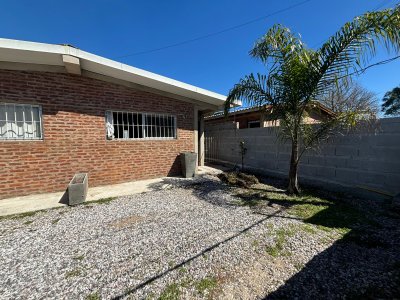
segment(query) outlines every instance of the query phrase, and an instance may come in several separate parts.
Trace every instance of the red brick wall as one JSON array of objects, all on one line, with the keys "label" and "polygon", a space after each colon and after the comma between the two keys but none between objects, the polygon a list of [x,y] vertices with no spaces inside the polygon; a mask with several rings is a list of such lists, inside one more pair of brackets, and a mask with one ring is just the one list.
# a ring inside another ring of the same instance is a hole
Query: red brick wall
[{"label": "red brick wall", "polygon": [[[89,172],[89,186],[96,186],[177,174],[181,171],[177,156],[181,151],[194,151],[193,118],[193,105],[185,102],[115,84],[80,76],[56,73],[12,71],[0,70],[0,102],[11,102],[42,105],[44,141],[0,141],[0,199],[15,196],[65,190],[73,175],[78,172]],[[156,141],[136,140],[125,141],[117,140],[105,140],[105,111],[114,109],[142,112],[169,113],[177,116],[177,139]]]}]

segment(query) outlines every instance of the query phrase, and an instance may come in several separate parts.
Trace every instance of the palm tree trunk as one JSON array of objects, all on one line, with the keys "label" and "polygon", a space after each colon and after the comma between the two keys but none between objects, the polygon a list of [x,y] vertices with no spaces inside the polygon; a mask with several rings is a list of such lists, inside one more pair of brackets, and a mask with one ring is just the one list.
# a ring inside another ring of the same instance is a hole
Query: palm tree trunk
[{"label": "palm tree trunk", "polygon": [[287,189],[288,194],[296,194],[296,195],[300,194],[300,191],[298,182],[298,178],[297,174],[298,172],[299,152],[298,138],[297,135],[296,135],[292,142],[292,148],[290,164],[289,176],[289,180],[288,191]]}]

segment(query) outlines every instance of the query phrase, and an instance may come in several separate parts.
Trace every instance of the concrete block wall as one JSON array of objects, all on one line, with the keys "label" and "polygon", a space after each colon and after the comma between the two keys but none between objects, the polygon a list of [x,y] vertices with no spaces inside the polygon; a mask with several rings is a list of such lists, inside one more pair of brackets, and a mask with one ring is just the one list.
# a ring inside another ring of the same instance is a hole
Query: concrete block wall
[{"label": "concrete block wall", "polygon": [[[393,195],[400,192],[400,118],[388,118],[380,120],[373,129],[364,130],[344,136],[337,136],[321,145],[318,150],[307,151],[303,156],[299,168],[299,174],[300,180],[314,181],[330,183]],[[246,167],[274,175],[287,175],[289,167],[291,145],[287,142],[283,142],[277,135],[277,128],[272,127],[264,128],[241,129],[237,130],[232,126],[230,128],[225,125],[221,126],[214,126],[206,127],[206,160],[210,162],[226,162],[240,166],[241,160],[239,142],[244,140],[247,151],[244,161]]]}]

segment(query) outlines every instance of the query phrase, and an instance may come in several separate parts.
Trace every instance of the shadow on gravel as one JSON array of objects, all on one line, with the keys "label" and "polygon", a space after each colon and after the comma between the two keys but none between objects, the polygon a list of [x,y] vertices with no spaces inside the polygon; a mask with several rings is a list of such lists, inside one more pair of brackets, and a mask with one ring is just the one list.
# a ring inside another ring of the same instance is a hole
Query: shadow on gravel
[{"label": "shadow on gravel", "polygon": [[[400,291],[400,215],[392,212],[390,206],[385,202],[362,200],[351,198],[341,194],[327,193],[320,190],[307,190],[302,197],[291,197],[276,189],[282,187],[279,183],[275,186],[268,182],[271,188],[262,189],[256,188],[245,189],[237,197],[242,201],[241,205],[246,205],[252,208],[253,212],[263,215],[266,207],[273,207],[287,213],[283,215],[275,213],[274,217],[284,217],[302,220],[306,223],[315,225],[329,234],[341,234],[342,238],[324,251],[318,254],[276,291],[268,295],[265,295],[265,299],[374,299],[398,299]],[[223,199],[219,202],[211,196],[216,189],[224,190],[226,186],[217,182],[194,189],[194,193],[204,200],[222,206],[231,206],[236,204],[225,203]]]},{"label": "shadow on gravel", "polygon": [[[169,269],[146,280],[146,281],[114,299],[120,299],[151,283],[172,271],[177,269],[226,242],[242,234],[268,219],[278,217],[292,218],[302,220],[306,223],[313,224],[328,232],[341,233],[343,236],[326,250],[318,254],[299,271],[274,292],[264,296],[264,299],[378,299],[390,299],[399,298],[400,291],[400,216],[391,212],[389,207],[385,203],[369,202],[365,200],[349,199],[343,200],[340,195],[324,194],[317,192],[310,191],[303,197],[290,197],[274,189],[270,190],[248,189],[244,194],[236,196],[243,202],[239,205],[246,205],[252,208],[253,212],[266,217],[225,240],[210,246],[194,256]],[[169,184],[177,187],[190,188],[198,198],[214,205],[229,208],[235,207],[239,203],[231,203],[221,196],[221,192],[231,193],[232,188],[217,181],[201,178],[185,181],[174,178],[167,178],[161,185]],[[274,207],[274,211],[264,211],[263,207]],[[287,213],[282,215],[283,210]]]},{"label": "shadow on gravel", "polygon": [[217,180],[213,180],[204,176],[199,176],[191,179],[173,178],[169,177],[165,178],[160,182],[155,183],[150,185],[148,189],[155,190],[161,190],[166,187],[177,188],[184,188],[191,189],[194,195],[198,197],[198,198],[211,204],[223,207],[237,207],[237,204],[232,203],[227,201],[225,198],[221,198],[221,192],[225,192],[228,196],[228,193],[233,189],[226,185],[222,184]]},{"label": "shadow on gravel", "polygon": [[[279,205],[289,214],[300,218],[306,223],[313,224],[328,232],[342,233],[342,237],[326,250],[318,254],[276,291],[268,295],[263,299],[397,299],[400,294],[400,220],[398,215],[390,211],[390,206],[384,202],[372,202],[365,200],[335,198],[335,195],[323,197],[314,193],[303,197],[294,197],[272,198],[264,195],[260,201],[269,205]],[[252,196],[246,195],[243,200],[246,204]]]},{"label": "shadow on gravel", "polygon": [[[211,180],[201,176],[191,180],[184,180],[176,178],[165,178],[162,182],[156,183],[150,186],[150,190],[159,190],[163,189],[167,186],[192,189],[193,193],[200,199],[219,206],[228,207],[238,206],[237,205],[231,204],[224,199],[220,197],[220,193],[218,193],[218,197],[215,197],[214,192],[227,191],[231,188],[225,185],[222,185],[219,181]],[[157,274],[149,278],[140,284],[129,289],[128,289],[123,293],[112,298],[113,299],[123,299],[166,275],[171,272],[177,270],[194,260],[204,255],[223,244],[228,242],[244,234],[253,228],[271,218],[277,217],[281,213],[280,209],[270,214],[264,214],[264,217],[256,222],[227,238],[204,249],[195,255],[169,268],[165,271]]]},{"label": "shadow on gravel", "polygon": [[273,293],[266,295],[264,299],[291,299],[295,298],[302,299],[397,299],[400,294],[400,280],[399,227],[397,223],[397,228],[384,226],[380,228],[372,227],[361,229],[353,229],[340,240],[336,242],[330,247],[317,255],[303,267],[303,269],[292,277]]},{"label": "shadow on gravel", "polygon": [[227,238],[204,249],[195,255],[169,268],[165,271],[157,274],[149,278],[142,283],[130,289],[128,289],[123,293],[112,298],[111,299],[115,300],[119,299],[123,299],[131,294],[161,278],[171,272],[179,269],[194,260],[204,255],[223,244],[228,242],[238,237],[267,220],[268,219],[272,218],[277,214],[279,214],[279,211],[275,213],[267,216],[261,219],[228,238]]}]

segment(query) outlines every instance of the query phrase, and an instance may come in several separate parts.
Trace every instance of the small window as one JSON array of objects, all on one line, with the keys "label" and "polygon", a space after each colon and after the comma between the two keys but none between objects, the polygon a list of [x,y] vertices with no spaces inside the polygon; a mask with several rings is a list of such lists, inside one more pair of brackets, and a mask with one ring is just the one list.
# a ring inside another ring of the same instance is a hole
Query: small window
[{"label": "small window", "polygon": [[41,107],[37,105],[18,104],[4,103],[0,103],[0,140],[35,140],[42,139],[42,118]]},{"label": "small window", "polygon": [[176,117],[174,116],[163,114],[141,113],[118,111],[106,111],[106,124],[107,138],[110,139],[172,139],[176,138]]},{"label": "small window", "polygon": [[260,121],[249,121],[248,124],[248,128],[259,128],[260,126]]}]

